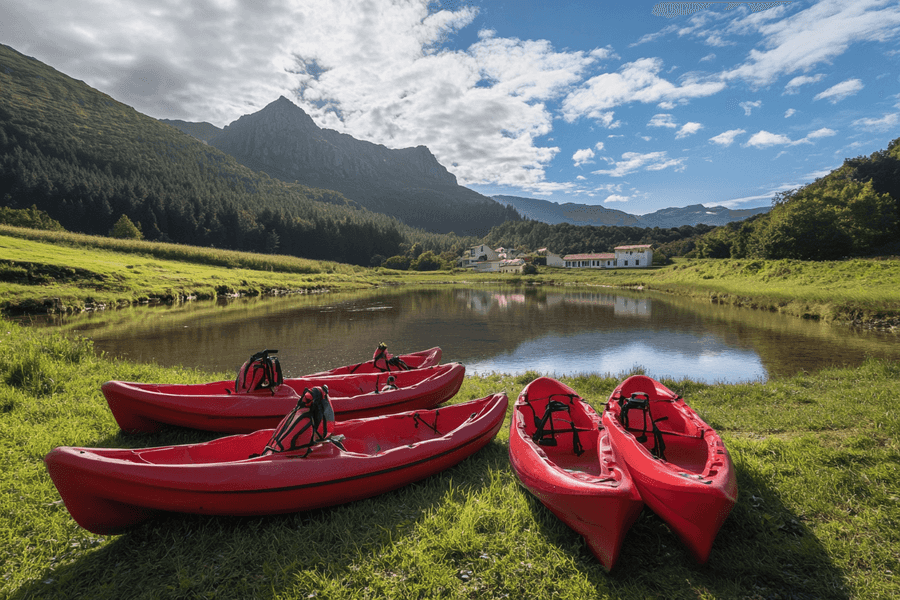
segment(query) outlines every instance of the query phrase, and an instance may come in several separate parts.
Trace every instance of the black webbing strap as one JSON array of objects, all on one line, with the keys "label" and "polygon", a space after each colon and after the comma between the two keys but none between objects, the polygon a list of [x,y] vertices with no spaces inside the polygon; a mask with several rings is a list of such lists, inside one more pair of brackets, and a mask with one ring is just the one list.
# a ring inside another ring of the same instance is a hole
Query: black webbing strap
[{"label": "black webbing strap", "polygon": [[434,421],[431,425],[423,419],[418,413],[413,413],[413,419],[415,428],[418,428],[418,424],[421,423],[436,433],[436,434],[441,435],[437,428],[437,421],[439,414],[439,410],[434,411]]},{"label": "black webbing strap", "polygon": [[389,371],[391,366],[397,367],[397,370],[412,370],[399,356],[394,356],[389,359],[386,362]]},{"label": "black webbing strap", "polygon": [[[625,429],[633,433],[640,432],[641,436],[636,436],[636,440],[642,444],[647,441],[647,433],[652,432],[654,444],[651,453],[658,458],[665,460],[665,444],[661,430],[657,427],[656,422],[667,420],[668,416],[653,420],[651,411],[649,394],[642,392],[635,392],[628,398],[620,397],[619,402],[621,423]],[[643,422],[641,429],[629,427],[629,412],[632,408],[642,411]],[[651,429],[647,429],[648,421]]]},{"label": "black webbing strap", "polygon": [[[531,439],[536,443],[543,446],[557,446],[556,434],[571,431],[573,438],[572,443],[574,455],[579,456],[585,452],[579,437],[577,428],[571,418],[570,405],[563,402],[551,399],[555,396],[563,396],[571,400],[579,396],[571,394],[555,394],[548,399],[543,417],[538,419],[536,412],[532,406],[536,430]],[[553,412],[569,412],[571,428],[559,430],[555,429],[553,423]],[[549,422],[549,428],[546,427]]]}]

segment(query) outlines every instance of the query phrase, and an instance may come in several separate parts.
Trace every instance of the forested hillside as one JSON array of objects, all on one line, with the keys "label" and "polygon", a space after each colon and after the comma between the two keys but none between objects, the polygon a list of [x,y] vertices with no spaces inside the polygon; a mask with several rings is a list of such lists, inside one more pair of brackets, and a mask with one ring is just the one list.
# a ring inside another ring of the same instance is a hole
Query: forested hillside
[{"label": "forested hillside", "polygon": [[699,257],[724,258],[756,258],[816,260],[830,260],[853,256],[900,253],[900,138],[891,141],[886,150],[846,160],[838,169],[808,185],[779,195],[771,212],[753,219],[717,228],[696,241],[696,252]]},{"label": "forested hillside", "polygon": [[707,225],[685,226],[667,229],[630,226],[578,226],[566,223],[561,223],[552,225],[537,221],[526,220],[521,222],[507,222],[493,228],[485,239],[492,247],[524,248],[532,251],[545,246],[551,251],[560,255],[587,252],[612,252],[615,246],[630,244],[651,244],[667,256],[682,255],[694,248],[690,240],[711,231],[715,227]]},{"label": "forested hillside", "polygon": [[394,149],[355,138],[337,131],[318,127],[311,117],[284,96],[255,113],[243,116],[217,133],[208,124],[165,121],[225,152],[247,167],[285,181],[337,191],[370,210],[392,216],[411,226],[438,233],[455,232],[459,234],[483,236],[494,226],[508,220],[521,220],[518,212],[457,183],[456,177],[443,167],[426,146]]},{"label": "forested hillside", "polygon": [[129,107],[6,46],[0,45],[0,206],[22,209],[35,206],[70,231],[106,235],[123,214],[137,224],[146,239],[249,251],[277,253],[367,265],[374,255],[390,256],[399,253],[402,244],[418,241],[428,249],[444,250],[461,241],[453,236],[436,236],[414,230],[392,218],[365,210],[336,192],[285,183],[241,166],[230,156]]}]

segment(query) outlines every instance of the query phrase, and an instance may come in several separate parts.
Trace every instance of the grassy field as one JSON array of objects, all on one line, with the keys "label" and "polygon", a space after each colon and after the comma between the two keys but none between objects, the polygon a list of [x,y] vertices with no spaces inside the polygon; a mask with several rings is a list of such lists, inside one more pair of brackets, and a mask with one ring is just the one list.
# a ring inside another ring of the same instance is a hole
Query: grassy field
[{"label": "grassy field", "polygon": [[541,267],[537,276],[463,271],[411,272],[376,269],[283,256],[264,255],[140,241],[129,241],[67,233],[47,232],[0,226],[0,312],[41,312],[127,305],[150,301],[171,302],[191,298],[210,298],[229,294],[256,295],[332,290],[351,290],[390,285],[503,283],[507,284],[641,287],[718,303],[725,303],[782,313],[798,317],[900,330],[900,260],[859,259],[835,262],[821,262],[708,259],[678,259],[673,265],[637,270],[562,269]]},{"label": "grassy field", "polygon": [[[233,376],[114,361],[96,356],[88,340],[70,340],[0,320],[0,597],[13,599],[248,598],[281,599],[332,598],[742,598],[749,599],[894,598],[900,596],[900,410],[900,364],[872,361],[857,369],[833,370],[752,384],[708,385],[686,381],[665,381],[722,434],[736,466],[740,497],[717,539],[708,566],[698,567],[662,522],[646,509],[626,538],[618,567],[607,575],[579,538],[517,484],[507,457],[508,417],[497,439],[478,454],[439,475],[379,497],[329,509],[263,518],[224,518],[176,515],[150,523],[122,536],[97,536],[79,528],[69,516],[42,463],[42,456],[59,445],[136,447],[205,441],[211,435],[172,428],[153,435],[129,436],[120,434],[98,388],[106,379],[194,382]],[[512,399],[537,373],[514,377],[502,375],[468,377],[454,402],[505,389]],[[599,409],[619,378],[587,376],[564,379]]]}]

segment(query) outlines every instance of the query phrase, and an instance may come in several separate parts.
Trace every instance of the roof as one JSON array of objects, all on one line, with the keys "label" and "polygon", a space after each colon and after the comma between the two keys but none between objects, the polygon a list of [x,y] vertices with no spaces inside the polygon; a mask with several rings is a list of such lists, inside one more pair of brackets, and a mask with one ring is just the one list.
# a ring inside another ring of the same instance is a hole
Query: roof
[{"label": "roof", "polygon": [[611,260],[616,258],[615,254],[609,253],[586,253],[582,254],[570,254],[563,257],[564,260]]},{"label": "roof", "polygon": [[501,260],[500,263],[501,266],[513,266],[524,265],[525,261],[522,259],[508,259],[504,260]]},{"label": "roof", "polygon": [[615,250],[621,250],[642,249],[648,249],[653,246],[649,244],[644,244],[642,245],[629,245],[619,246],[615,247]]}]

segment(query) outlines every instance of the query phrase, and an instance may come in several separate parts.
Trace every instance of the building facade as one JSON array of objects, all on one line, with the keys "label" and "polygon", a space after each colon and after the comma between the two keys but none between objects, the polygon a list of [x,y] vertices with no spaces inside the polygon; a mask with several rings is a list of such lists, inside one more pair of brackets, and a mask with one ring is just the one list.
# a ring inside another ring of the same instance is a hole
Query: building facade
[{"label": "building facade", "polygon": [[651,245],[626,245],[615,247],[615,257],[616,267],[621,268],[643,268],[651,266],[653,253]]},{"label": "building facade", "polygon": [[568,268],[610,268],[615,267],[616,254],[607,253],[585,253],[583,254],[570,254],[563,257],[564,266]]}]

